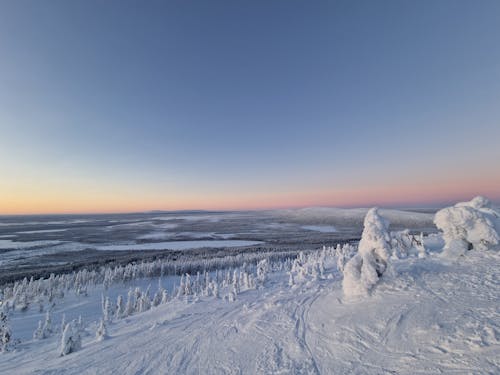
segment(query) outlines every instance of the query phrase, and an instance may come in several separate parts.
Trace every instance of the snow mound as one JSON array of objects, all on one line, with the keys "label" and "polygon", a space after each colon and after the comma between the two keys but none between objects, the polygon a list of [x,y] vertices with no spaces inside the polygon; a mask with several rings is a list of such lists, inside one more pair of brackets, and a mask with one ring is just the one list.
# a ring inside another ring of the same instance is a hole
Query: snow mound
[{"label": "snow mound", "polygon": [[500,225],[499,214],[492,208],[489,199],[479,196],[468,202],[461,202],[452,207],[445,208],[437,212],[435,216],[434,222],[438,228],[443,232],[443,238],[445,242],[444,255],[453,257],[462,255],[468,250],[474,249],[481,250],[487,250],[499,244],[500,239],[499,235],[500,229]]},{"label": "snow mound", "polygon": [[366,295],[369,291],[378,281],[379,277],[383,274],[387,267],[388,260],[390,255],[390,237],[388,231],[389,222],[380,216],[377,208],[373,208],[368,211],[364,221],[364,228],[359,245],[358,252],[346,265],[344,271],[343,288],[345,296],[355,296]]}]

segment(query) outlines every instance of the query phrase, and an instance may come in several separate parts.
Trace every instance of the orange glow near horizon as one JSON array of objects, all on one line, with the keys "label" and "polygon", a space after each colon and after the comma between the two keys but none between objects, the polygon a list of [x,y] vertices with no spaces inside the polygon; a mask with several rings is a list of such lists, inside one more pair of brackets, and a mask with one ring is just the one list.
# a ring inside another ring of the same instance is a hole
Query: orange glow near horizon
[{"label": "orange glow near horizon", "polygon": [[194,192],[182,193],[170,192],[162,194],[157,191],[148,191],[141,195],[139,191],[115,191],[111,189],[89,189],[84,191],[70,190],[38,190],[34,188],[5,191],[0,196],[0,215],[21,214],[67,214],[140,212],[154,210],[187,210],[191,209],[222,210],[292,208],[311,206],[334,206],[341,207],[422,205],[467,200],[476,195],[484,195],[494,201],[500,201],[500,181],[494,180],[472,183],[465,177],[444,182],[436,181],[426,184],[411,182],[387,185],[375,184],[352,187],[337,187],[299,191],[225,193],[210,192],[202,193]]}]

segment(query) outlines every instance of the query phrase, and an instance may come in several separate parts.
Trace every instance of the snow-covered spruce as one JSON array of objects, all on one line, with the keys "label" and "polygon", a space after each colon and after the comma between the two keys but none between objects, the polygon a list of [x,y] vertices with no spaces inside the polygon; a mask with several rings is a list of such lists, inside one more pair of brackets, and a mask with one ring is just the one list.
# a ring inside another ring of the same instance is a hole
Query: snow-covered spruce
[{"label": "snow-covered spruce", "polygon": [[225,269],[238,267],[245,263],[254,264],[263,259],[281,264],[283,260],[293,258],[297,253],[293,251],[285,251],[274,250],[257,253],[230,255],[222,257],[184,260],[180,262],[174,262],[164,259],[160,259],[149,262],[131,263],[124,265],[100,267],[92,270],[84,269],[68,274],[51,274],[49,278],[31,279],[25,278],[20,281],[0,286],[0,292],[5,308],[20,311],[27,311],[32,303],[38,305],[40,311],[44,310],[44,304],[48,303],[51,307],[60,299],[64,298],[66,291],[73,291],[77,295],[88,296],[89,291],[96,286],[103,285],[105,289],[113,284],[121,283],[143,278],[160,277],[167,275],[183,274],[195,271]]},{"label": "snow-covered spruce", "polygon": [[6,312],[3,311],[3,309],[0,309],[0,353],[8,351],[11,339],[11,332],[8,320],[8,316]]},{"label": "snow-covered spruce", "polygon": [[103,310],[103,317],[106,322],[111,321],[115,312],[114,313],[113,308],[109,297],[106,297],[104,301]]},{"label": "snow-covered spruce", "polygon": [[437,212],[435,216],[434,222],[439,229],[443,232],[443,237],[445,244],[443,254],[446,256],[456,257],[465,254],[466,251],[474,249],[481,250],[485,250],[493,247],[499,244],[500,239],[499,235],[500,229],[500,225],[499,214],[491,208],[490,202],[484,197],[478,196],[468,202],[461,202],[452,207],[445,208]]},{"label": "snow-covered spruce", "polygon": [[257,265],[257,279],[260,285],[263,286],[266,280],[268,271],[269,271],[269,261],[266,259],[262,259]]},{"label": "snow-covered spruce", "polygon": [[102,341],[108,337],[106,325],[104,319],[101,318],[101,319],[96,332],[96,340],[98,341]]},{"label": "snow-covered spruce", "polygon": [[62,334],[61,341],[60,351],[60,355],[63,356],[79,350],[81,349],[81,340],[80,331],[77,326],[76,320],[74,320],[66,325]]},{"label": "snow-covered spruce", "polygon": [[345,296],[358,296],[367,295],[373,286],[377,283],[379,279],[386,270],[390,253],[390,237],[388,231],[389,222],[378,214],[377,208],[372,208],[367,213],[364,222],[364,228],[358,248],[358,253],[347,262],[344,270],[343,289]]}]

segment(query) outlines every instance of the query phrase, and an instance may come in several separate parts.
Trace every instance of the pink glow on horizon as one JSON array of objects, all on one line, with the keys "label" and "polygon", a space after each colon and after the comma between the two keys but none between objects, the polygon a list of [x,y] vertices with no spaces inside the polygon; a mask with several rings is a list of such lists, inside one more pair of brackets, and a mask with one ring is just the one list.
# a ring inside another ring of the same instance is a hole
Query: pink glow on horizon
[{"label": "pink glow on horizon", "polygon": [[84,191],[62,190],[58,192],[37,190],[37,194],[20,194],[19,190],[0,196],[0,214],[88,213],[135,212],[154,210],[172,210],[195,209],[218,210],[298,208],[310,206],[351,207],[386,206],[436,206],[468,200],[478,195],[484,195],[492,201],[500,204],[500,177],[480,180],[469,175],[456,178],[441,179],[428,177],[421,179],[415,178],[418,182],[406,180],[399,183],[392,181],[383,183],[357,181],[355,186],[328,186],[321,189],[285,190],[276,192],[279,187],[274,187],[272,191],[268,190],[239,192],[230,191],[222,192],[212,190],[202,193],[198,191],[142,193],[142,189],[132,192],[120,191],[100,192],[88,194]]}]

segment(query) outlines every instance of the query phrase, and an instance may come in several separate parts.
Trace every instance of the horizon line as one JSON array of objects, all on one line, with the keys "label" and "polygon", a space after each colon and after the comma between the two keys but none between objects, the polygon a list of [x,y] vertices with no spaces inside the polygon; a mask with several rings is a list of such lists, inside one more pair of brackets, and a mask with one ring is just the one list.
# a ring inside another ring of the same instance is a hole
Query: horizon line
[{"label": "horizon line", "polygon": [[[456,204],[461,201],[449,199],[445,201],[405,203],[381,204],[369,203],[365,204],[339,205],[317,204],[268,207],[248,208],[243,207],[222,209],[212,208],[203,209],[199,208],[173,209],[156,209],[113,211],[72,211],[34,212],[6,213],[0,213],[0,217],[31,216],[67,216],[90,215],[132,215],[136,214],[189,213],[218,213],[241,212],[257,212],[262,211],[285,210],[303,209],[312,208],[327,208],[350,209],[367,209],[373,207],[377,207],[383,209],[398,209],[402,210],[409,209],[437,209]],[[500,200],[489,200],[495,206],[500,206]]]}]

